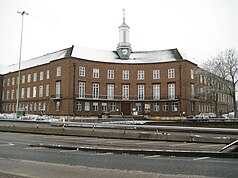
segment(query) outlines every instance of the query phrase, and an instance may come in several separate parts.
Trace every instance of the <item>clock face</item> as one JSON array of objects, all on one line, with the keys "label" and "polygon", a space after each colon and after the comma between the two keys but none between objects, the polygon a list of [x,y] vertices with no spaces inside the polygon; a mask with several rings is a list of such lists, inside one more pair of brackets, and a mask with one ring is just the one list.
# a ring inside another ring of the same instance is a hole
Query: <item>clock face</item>
[{"label": "clock face", "polygon": [[128,50],[126,49],[122,49],[122,53],[123,55],[127,55],[128,54]]}]

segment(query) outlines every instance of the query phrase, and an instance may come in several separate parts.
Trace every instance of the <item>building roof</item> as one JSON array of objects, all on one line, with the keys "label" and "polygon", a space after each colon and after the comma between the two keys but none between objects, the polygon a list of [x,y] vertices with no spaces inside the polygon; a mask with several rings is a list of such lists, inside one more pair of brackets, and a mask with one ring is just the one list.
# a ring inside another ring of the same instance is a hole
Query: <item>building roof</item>
[{"label": "building roof", "polygon": [[[181,55],[177,49],[160,50],[152,51],[133,51],[130,56],[130,58],[126,60],[120,59],[116,51],[100,50],[96,49],[84,48],[85,47],[72,46],[72,47],[61,50],[28,60],[24,61],[22,61],[21,66],[21,70],[41,65],[46,64],[52,61],[62,59],[67,57],[71,57],[78,58],[91,61],[100,62],[112,63],[131,64],[138,64],[157,63],[168,62],[172,61],[183,60],[182,56]],[[6,73],[18,71],[19,67],[17,63],[12,65],[6,66],[0,66],[0,74],[6,74]]]}]

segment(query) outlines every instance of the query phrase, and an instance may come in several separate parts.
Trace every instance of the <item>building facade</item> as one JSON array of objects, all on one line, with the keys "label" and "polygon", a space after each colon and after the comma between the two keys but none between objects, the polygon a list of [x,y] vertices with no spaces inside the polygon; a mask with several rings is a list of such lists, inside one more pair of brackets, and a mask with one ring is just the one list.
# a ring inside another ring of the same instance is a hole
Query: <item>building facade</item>
[{"label": "building facade", "polygon": [[[18,64],[8,66],[1,71],[0,82],[0,90],[1,94],[0,107],[2,113],[12,113],[17,112],[16,103],[19,96],[19,109],[31,114],[41,114],[65,116],[98,116],[104,113],[109,113],[112,115],[145,115],[153,117],[178,117],[198,114],[202,112],[214,112],[214,107],[209,99],[196,97],[200,91],[201,86],[207,85],[204,78],[201,82],[201,76],[197,76],[194,71],[199,67],[196,64],[183,58],[177,49],[162,50],[154,51],[132,51],[129,41],[129,26],[126,25],[124,15],[122,24],[119,28],[119,42],[117,47],[117,51],[108,51],[91,49],[74,46],[26,61],[22,61],[21,74],[18,79]],[[228,104],[232,105],[232,100],[225,90],[222,93],[218,105],[222,113],[228,112],[229,109]],[[20,90],[18,92],[18,81]]]}]

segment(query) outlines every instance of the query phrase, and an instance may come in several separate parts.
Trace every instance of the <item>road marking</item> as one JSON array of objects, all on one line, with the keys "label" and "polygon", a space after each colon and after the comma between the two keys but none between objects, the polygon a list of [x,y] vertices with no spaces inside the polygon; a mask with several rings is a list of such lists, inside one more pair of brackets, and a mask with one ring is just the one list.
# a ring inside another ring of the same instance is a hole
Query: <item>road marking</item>
[{"label": "road marking", "polygon": [[192,159],[195,161],[208,159],[211,157],[200,157],[198,158]]},{"label": "road marking", "polygon": [[162,156],[158,155],[153,155],[151,156],[145,156],[145,158],[150,159],[160,158]]},{"label": "road marking", "polygon": [[169,145],[170,146],[185,146],[197,144],[198,143],[179,143],[181,144],[177,144]]},{"label": "road marking", "polygon": [[204,145],[200,146],[200,148],[204,148],[213,147],[221,147],[221,145],[214,144],[212,145]]},{"label": "road marking", "polygon": [[111,155],[114,153],[106,152],[108,153],[97,153],[98,156],[102,156]]}]

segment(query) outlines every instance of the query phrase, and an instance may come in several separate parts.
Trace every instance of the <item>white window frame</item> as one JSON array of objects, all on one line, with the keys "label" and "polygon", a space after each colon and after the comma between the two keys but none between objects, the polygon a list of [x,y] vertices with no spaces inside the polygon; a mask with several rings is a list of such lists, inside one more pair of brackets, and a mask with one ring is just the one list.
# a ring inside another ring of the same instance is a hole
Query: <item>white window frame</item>
[{"label": "white window frame", "polygon": [[85,77],[85,67],[81,66],[79,66],[79,76],[84,77]]},{"label": "white window frame", "polygon": [[31,88],[29,87],[27,87],[27,98],[30,98],[31,94],[30,96],[31,91]]},{"label": "white window frame", "polygon": [[129,80],[129,70],[123,70],[122,73],[122,79],[125,80]]},{"label": "white window frame", "polygon": [[153,84],[153,99],[156,100],[160,100],[160,84]]},{"label": "white window frame", "polygon": [[22,83],[25,83],[25,75],[23,75],[22,78]]},{"label": "white window frame", "polygon": [[46,73],[46,79],[49,79],[50,77],[50,70],[47,70]]},{"label": "white window frame", "polygon": [[144,80],[145,76],[144,75],[144,70],[138,70],[137,75],[137,79],[140,80]]},{"label": "white window frame", "polygon": [[39,88],[39,97],[43,97],[43,85],[40,85]]},{"label": "white window frame", "polygon": [[175,86],[176,88],[175,83],[169,83],[168,86],[168,99],[175,99],[175,92],[176,92],[175,88]]},{"label": "white window frame", "polygon": [[57,77],[61,76],[61,66],[58,66],[56,69],[56,75]]},{"label": "white window frame", "polygon": [[32,97],[35,98],[36,96],[37,91],[37,87],[35,86],[33,86],[33,92]]},{"label": "white window frame", "polygon": [[169,79],[174,78],[175,78],[175,69],[173,67],[172,69],[168,69],[168,78],[171,78]]},{"label": "white window frame", "polygon": [[153,70],[153,79],[160,79],[160,70]]},{"label": "white window frame", "polygon": [[40,80],[43,80],[44,78],[44,72],[42,70],[40,73]]},{"label": "white window frame", "polygon": [[85,94],[86,88],[85,89],[86,83],[85,82],[81,82],[80,80],[79,85],[79,98],[85,98]]},{"label": "white window frame", "polygon": [[93,68],[93,78],[99,78],[99,69],[95,68]]},{"label": "white window frame", "polygon": [[49,95],[49,84],[47,84],[46,87],[46,94],[45,92],[47,98]]},{"label": "white window frame", "polygon": [[92,87],[92,93],[93,99],[99,99],[100,87],[99,83],[93,83],[93,87],[92,85],[93,89]]},{"label": "white window frame", "polygon": [[107,84],[107,99],[111,100],[114,99],[114,87],[115,89],[114,84]]},{"label": "white window frame", "polygon": [[145,94],[145,85],[138,85],[138,100],[144,100]]},{"label": "white window frame", "polygon": [[31,81],[31,74],[28,74],[27,82],[30,83]]},{"label": "white window frame", "polygon": [[129,94],[130,90],[129,92],[130,88],[130,85],[122,85],[122,99],[124,100],[128,100],[130,95]]},{"label": "white window frame", "polygon": [[33,76],[33,80],[34,82],[37,81],[37,73],[34,73]]},{"label": "white window frame", "polygon": [[114,70],[108,70],[107,73],[107,78],[110,79],[114,79]]}]

